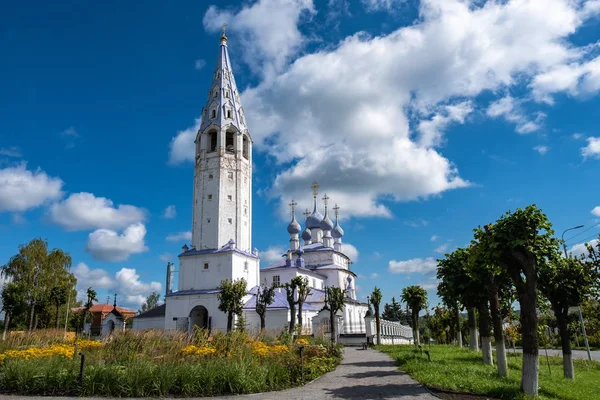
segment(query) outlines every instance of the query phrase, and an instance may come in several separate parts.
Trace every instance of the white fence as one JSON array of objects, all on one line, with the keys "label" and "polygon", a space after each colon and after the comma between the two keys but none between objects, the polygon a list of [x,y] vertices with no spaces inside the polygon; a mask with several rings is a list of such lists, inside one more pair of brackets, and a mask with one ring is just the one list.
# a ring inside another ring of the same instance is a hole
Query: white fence
[{"label": "white fence", "polygon": [[[381,329],[380,334],[381,340],[381,344],[409,344],[413,343],[413,333],[410,327],[403,325],[398,322],[380,319],[380,325]],[[374,317],[365,317],[367,342],[376,343],[376,322]]]}]

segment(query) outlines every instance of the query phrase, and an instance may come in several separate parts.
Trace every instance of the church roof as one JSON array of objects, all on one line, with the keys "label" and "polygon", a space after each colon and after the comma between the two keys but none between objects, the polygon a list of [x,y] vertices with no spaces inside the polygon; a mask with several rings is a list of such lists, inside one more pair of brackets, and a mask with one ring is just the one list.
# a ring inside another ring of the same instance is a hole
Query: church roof
[{"label": "church roof", "polygon": [[[245,119],[243,110],[241,106],[239,94],[233,74],[228,52],[227,39],[225,35],[221,36],[220,52],[213,75],[213,79],[205,106],[203,109],[200,131],[203,131],[211,125],[221,128],[229,125],[235,127],[241,132],[247,131]],[[231,111],[231,115],[228,119],[227,110]],[[212,111],[215,110],[214,118]]]},{"label": "church roof", "polygon": [[297,269],[301,271],[316,275],[322,278],[328,278],[324,275],[320,274],[312,269],[310,268],[303,267],[299,267],[294,264],[291,266],[286,266],[284,262],[283,264],[273,264],[269,266],[262,268],[261,271],[266,270],[270,271],[280,269]]},{"label": "church roof", "polygon": [[210,294],[219,293],[219,289],[204,289],[200,290],[191,289],[187,290],[183,290],[172,292],[168,294],[165,295],[165,297],[168,297],[182,295],[206,294]]},{"label": "church roof", "polygon": [[149,318],[160,317],[164,317],[166,312],[166,304],[163,304],[142,313],[141,313],[133,318],[137,319]]},{"label": "church roof", "polygon": [[227,252],[231,251],[251,257],[258,258],[255,254],[244,251],[239,249],[235,247],[235,243],[228,242],[225,245],[218,249],[205,249],[199,250],[192,248],[188,250],[181,253],[178,257],[191,256],[195,255],[210,254]]}]

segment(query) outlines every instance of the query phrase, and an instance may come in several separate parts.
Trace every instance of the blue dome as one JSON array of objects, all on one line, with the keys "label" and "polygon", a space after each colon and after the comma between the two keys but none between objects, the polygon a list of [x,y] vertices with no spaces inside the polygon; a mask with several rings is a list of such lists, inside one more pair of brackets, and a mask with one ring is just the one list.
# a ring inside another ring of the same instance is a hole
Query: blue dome
[{"label": "blue dome", "polygon": [[288,224],[287,230],[289,234],[297,234],[301,232],[301,227],[299,223],[297,222],[295,218],[293,218],[289,225]]},{"label": "blue dome", "polygon": [[336,223],[336,224],[331,233],[333,238],[342,238],[344,234],[344,232],[340,225]]},{"label": "blue dome", "polygon": [[307,227],[303,232],[301,236],[303,240],[308,241],[312,239],[312,235],[309,229]]},{"label": "blue dome", "polygon": [[319,228],[320,228],[320,223],[323,219],[323,217],[315,207],[315,208],[312,214],[307,218],[306,223],[306,227],[310,229]]},{"label": "blue dome", "polygon": [[333,228],[333,223],[326,213],[326,216],[321,220],[319,225],[320,229],[325,230],[323,231],[327,230],[331,231]]}]

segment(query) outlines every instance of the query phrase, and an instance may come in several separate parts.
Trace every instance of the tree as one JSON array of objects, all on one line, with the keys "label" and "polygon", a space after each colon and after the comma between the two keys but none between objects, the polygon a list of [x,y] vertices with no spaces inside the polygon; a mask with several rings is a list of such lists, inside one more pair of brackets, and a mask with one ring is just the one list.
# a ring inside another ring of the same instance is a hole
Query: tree
[{"label": "tree", "polygon": [[51,288],[49,294],[49,299],[53,304],[56,308],[55,323],[55,329],[59,329],[59,324],[60,306],[68,301],[67,300],[68,292],[69,288],[64,285],[56,285]]},{"label": "tree", "polygon": [[299,334],[302,334],[303,325],[303,321],[302,314],[303,305],[311,291],[309,284],[308,278],[304,277],[297,276],[291,280],[297,279],[297,289],[298,297],[297,301],[298,309],[298,316]]},{"label": "tree", "polygon": [[84,305],[83,314],[81,322],[81,332],[83,332],[85,328],[86,317],[88,312],[92,308],[93,304],[94,301],[98,301],[96,291],[91,288],[93,287],[88,287],[87,292],[87,299],[85,304]]},{"label": "tree", "polygon": [[293,333],[295,327],[296,309],[296,297],[297,281],[298,280],[294,281],[295,277],[291,282],[287,282],[281,286],[286,290],[286,297],[290,310],[290,319],[288,331],[290,334]]},{"label": "tree", "polygon": [[[255,309],[260,318],[261,331],[264,331],[266,325],[265,321],[265,317],[268,306],[274,302],[275,292],[276,287],[274,284],[268,287],[266,285],[258,287],[257,292],[256,298]],[[260,291],[262,287],[262,292]]]},{"label": "tree", "polygon": [[380,329],[381,331],[380,320],[380,305],[382,297],[382,293],[378,287],[375,287],[371,294],[370,301],[373,305],[375,315],[376,323],[376,331],[377,345],[381,345]]},{"label": "tree", "polygon": [[391,298],[391,304],[386,303],[384,306],[384,310],[381,317],[385,320],[404,322],[406,319],[406,315],[402,309],[401,304],[396,301],[394,296]]},{"label": "tree", "polygon": [[140,310],[138,310],[138,313],[143,313],[157,307],[160,299],[160,294],[154,291],[146,298],[145,302],[142,306]]},{"label": "tree", "polygon": [[419,329],[418,316],[420,311],[426,306],[427,302],[427,292],[420,286],[415,285],[406,287],[402,291],[402,300],[411,310],[412,323],[413,333],[415,340],[415,344],[420,344],[419,335]]},{"label": "tree", "polygon": [[344,305],[346,302],[347,295],[346,291],[338,287],[326,287],[326,293],[325,306],[329,309],[330,313],[330,318],[331,340],[333,345],[336,341],[336,331],[335,316],[338,311],[342,310]]},{"label": "tree", "polygon": [[9,282],[3,285],[3,289],[1,294],[3,310],[5,311],[4,327],[2,339],[5,340],[10,328],[10,324],[12,317],[26,310],[27,306],[23,286],[16,282]]},{"label": "tree", "polygon": [[28,244],[19,246],[19,253],[12,257],[7,264],[1,267],[1,274],[22,285],[29,312],[28,321],[28,332],[31,333],[34,329],[35,314],[36,306],[39,310],[41,304],[47,300],[47,296],[51,288],[59,284],[68,278],[68,273],[65,268],[70,268],[71,264],[71,256],[59,249],[54,249],[48,253],[48,243],[40,238],[31,240]]},{"label": "tree", "polygon": [[535,396],[538,390],[538,351],[539,347],[537,332],[537,277],[539,268],[543,268],[547,261],[556,257],[558,250],[558,240],[553,237],[554,233],[551,223],[543,212],[535,205],[531,205],[523,209],[518,209],[514,212],[507,212],[493,225],[488,225],[485,230],[487,234],[482,251],[486,258],[489,265],[498,265],[507,271],[516,289],[521,311],[520,315],[523,343],[523,352],[521,388],[526,395]]},{"label": "tree", "polygon": [[592,293],[592,289],[598,278],[592,263],[579,260],[571,256],[567,258],[559,257],[554,258],[548,263],[544,263],[539,269],[538,283],[540,290],[550,303],[555,316],[561,340],[563,359],[563,369],[565,378],[574,379],[574,373],[569,330],[569,308],[580,305],[587,296]]},{"label": "tree", "polygon": [[243,307],[243,298],[247,292],[247,283],[245,279],[242,278],[234,281],[229,281],[228,279],[222,280],[218,289],[220,291],[217,295],[219,302],[218,310],[227,313],[227,332],[231,332],[233,325],[233,316],[236,315],[241,318]]}]

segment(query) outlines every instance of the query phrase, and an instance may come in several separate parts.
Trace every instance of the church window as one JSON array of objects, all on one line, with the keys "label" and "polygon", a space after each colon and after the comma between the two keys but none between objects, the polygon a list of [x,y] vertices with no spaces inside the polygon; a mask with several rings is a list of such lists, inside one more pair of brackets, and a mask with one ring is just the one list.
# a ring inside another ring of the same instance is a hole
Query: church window
[{"label": "church window", "polygon": [[248,263],[246,260],[244,263],[244,271],[248,272],[246,271],[248,271]]},{"label": "church window", "polygon": [[233,172],[228,172],[228,178],[232,180],[233,180]]},{"label": "church window", "polygon": [[228,223],[231,224],[232,224],[232,218],[228,218]]},{"label": "church window", "polygon": [[247,214],[247,209],[245,206],[244,211],[244,216],[248,215]]},{"label": "church window", "polygon": [[227,132],[226,135],[226,146],[225,148],[226,152],[230,153],[234,153],[235,149],[234,144],[234,132]]},{"label": "church window", "polygon": [[213,96],[213,98],[217,98],[218,94],[218,89],[215,89]]},{"label": "church window", "polygon": [[213,179],[213,174],[209,174],[208,179],[211,180]]},{"label": "church window", "polygon": [[218,73],[217,71],[217,79],[220,79],[220,75],[221,76],[219,71]]},{"label": "church window", "polygon": [[216,118],[216,111],[214,108],[211,112],[211,117],[212,119]]},{"label": "church window", "polygon": [[243,157],[247,159],[248,159],[248,155],[249,145],[248,139],[246,135],[244,135],[243,138]]},{"label": "church window", "polygon": [[314,277],[312,281],[313,283],[313,285],[312,285],[315,289],[316,287],[316,280]]},{"label": "church window", "polygon": [[232,201],[232,195],[228,195],[227,197],[229,201]]},{"label": "church window", "polygon": [[[209,152],[215,152],[217,148],[217,132],[210,132],[209,135],[210,143]],[[215,112],[214,109],[213,112]]]},{"label": "church window", "polygon": [[280,276],[278,275],[274,275],[273,278],[273,285],[278,286],[280,285]]},{"label": "church window", "polygon": [[206,263],[204,263],[204,268],[205,270],[209,269],[209,263],[204,262]]},{"label": "church window", "polygon": [[227,118],[230,119],[232,118],[231,110],[227,110]]},{"label": "church window", "polygon": [[207,218],[207,223],[210,223],[211,222],[210,218]]},{"label": "church window", "polygon": [[208,194],[207,198],[208,196],[208,200],[212,200],[212,196],[213,198],[212,194]]},{"label": "church window", "polygon": [[225,91],[225,96],[226,98],[230,98],[229,91]]}]

